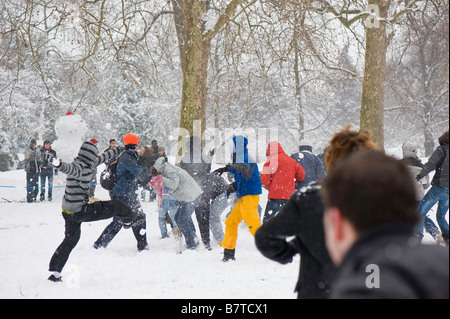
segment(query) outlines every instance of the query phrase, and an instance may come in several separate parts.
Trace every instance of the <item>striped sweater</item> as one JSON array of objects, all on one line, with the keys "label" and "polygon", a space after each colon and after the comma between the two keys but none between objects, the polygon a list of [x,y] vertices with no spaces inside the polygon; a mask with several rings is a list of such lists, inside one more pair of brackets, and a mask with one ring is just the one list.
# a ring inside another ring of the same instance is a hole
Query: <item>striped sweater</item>
[{"label": "striped sweater", "polygon": [[99,155],[99,152],[96,146],[90,141],[87,141],[82,144],[77,157],[71,163],[61,162],[60,166],[56,167],[59,171],[67,175],[66,182],[65,193],[62,200],[62,207],[64,212],[75,213],[80,212],[83,206],[89,202],[89,190],[92,174],[96,171],[95,168],[99,165],[110,160],[113,157],[119,154],[123,150],[120,146],[112,150],[108,150]]}]

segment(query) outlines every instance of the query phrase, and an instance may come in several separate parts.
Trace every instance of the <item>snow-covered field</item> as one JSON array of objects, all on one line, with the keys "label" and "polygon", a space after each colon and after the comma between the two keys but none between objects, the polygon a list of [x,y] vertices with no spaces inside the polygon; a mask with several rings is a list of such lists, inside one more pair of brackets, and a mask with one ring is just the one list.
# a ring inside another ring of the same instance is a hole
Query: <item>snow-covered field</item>
[{"label": "snow-covered field", "polygon": [[[294,287],[298,277],[299,256],[290,265],[281,265],[265,258],[256,249],[253,238],[243,222],[240,227],[235,262],[221,263],[223,249],[214,243],[212,251],[206,251],[201,244],[197,251],[185,251],[181,254],[176,253],[177,247],[173,238],[161,239],[157,221],[156,202],[142,202],[147,218],[147,233],[150,249],[141,253],[137,252],[135,239],[130,229],[122,229],[107,249],[96,250],[91,247],[110,220],[82,224],[82,232],[80,241],[73,251],[62,273],[64,283],[53,283],[48,281],[48,263],[53,253],[64,237],[64,223],[61,213],[61,199],[64,191],[64,187],[54,189],[53,202],[26,203],[25,179],[25,172],[21,170],[0,173],[0,186],[15,186],[15,188],[0,187],[0,298],[120,298],[239,299],[258,298],[295,299]],[[98,185],[96,195],[99,199],[109,199],[107,192]],[[267,192],[261,196],[260,203],[264,210]],[[61,176],[56,176],[55,185],[63,185]]]},{"label": "snow-covered field", "polygon": [[[102,298],[201,299],[295,299],[294,289],[298,274],[300,256],[297,256],[291,264],[281,265],[263,257],[255,247],[254,240],[243,222],[240,227],[236,253],[236,262],[221,263],[223,249],[213,242],[212,251],[206,251],[201,244],[197,251],[185,251],[181,254],[177,254],[177,244],[173,238],[160,239],[156,202],[142,202],[147,218],[147,234],[150,250],[138,253],[136,247],[136,241],[130,229],[122,229],[107,249],[97,250],[91,247],[110,220],[82,224],[82,233],[80,241],[73,251],[62,273],[64,283],[53,283],[48,281],[48,263],[53,253],[64,237],[64,223],[61,213],[61,200],[64,190],[63,176],[56,176],[53,202],[26,203],[25,174],[23,170],[0,172],[0,298]],[[108,193],[98,185],[96,195],[100,199],[109,199]],[[259,202],[264,210],[268,192],[264,190]],[[436,243],[427,232],[424,238],[424,243]],[[435,222],[435,207],[429,215]]]}]

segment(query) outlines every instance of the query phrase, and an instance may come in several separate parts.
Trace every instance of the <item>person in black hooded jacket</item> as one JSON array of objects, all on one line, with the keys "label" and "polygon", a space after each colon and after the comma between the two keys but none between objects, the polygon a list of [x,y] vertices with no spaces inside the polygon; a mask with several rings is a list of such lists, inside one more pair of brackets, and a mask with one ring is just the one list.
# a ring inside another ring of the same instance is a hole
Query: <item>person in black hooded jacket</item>
[{"label": "person in black hooded jacket", "polygon": [[[323,216],[324,210],[320,194],[320,184],[312,183],[301,191],[294,192],[290,199],[277,215],[262,225],[257,231],[255,235],[256,246],[265,257],[283,264],[292,262],[294,255],[300,254],[300,274],[295,290],[299,299],[321,299],[329,297],[330,289],[330,282],[336,270],[326,248],[323,223]],[[325,155],[327,170],[349,154],[361,149],[377,149],[376,145],[370,140],[370,135],[363,131],[353,131],[348,127],[334,135],[330,142]],[[288,240],[293,235],[294,239]]]}]

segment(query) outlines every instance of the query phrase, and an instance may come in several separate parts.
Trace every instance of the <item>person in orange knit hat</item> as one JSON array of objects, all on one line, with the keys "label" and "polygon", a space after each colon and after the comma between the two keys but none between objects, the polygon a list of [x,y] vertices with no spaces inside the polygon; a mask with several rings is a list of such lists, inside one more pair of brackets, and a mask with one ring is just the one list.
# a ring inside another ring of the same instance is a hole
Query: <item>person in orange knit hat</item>
[{"label": "person in orange knit hat", "polygon": [[[112,199],[123,201],[128,204],[137,215],[137,219],[131,225],[134,235],[137,241],[137,245],[138,251],[147,250],[148,246],[146,234],[146,216],[139,201],[137,192],[138,186],[148,184],[152,177],[148,169],[138,165],[138,155],[139,139],[136,135],[130,134],[126,134],[123,138],[126,151],[120,155],[117,165],[116,172],[118,179],[111,192]],[[121,229],[124,224],[119,218],[114,218],[112,223],[108,225],[94,244],[94,248],[108,247],[108,245]]]}]

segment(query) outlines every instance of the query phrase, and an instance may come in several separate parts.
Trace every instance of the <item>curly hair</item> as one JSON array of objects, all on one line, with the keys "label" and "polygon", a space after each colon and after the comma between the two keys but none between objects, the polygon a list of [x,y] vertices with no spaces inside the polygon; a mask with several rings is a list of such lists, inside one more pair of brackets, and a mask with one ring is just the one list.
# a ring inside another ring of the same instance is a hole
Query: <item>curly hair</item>
[{"label": "curly hair", "polygon": [[339,132],[335,133],[331,140],[330,140],[325,153],[325,163],[328,173],[335,167],[337,163],[351,154],[359,150],[379,150],[379,147],[375,143],[371,141],[370,136],[368,132],[364,130],[356,131],[350,129],[350,125],[349,125]]}]

